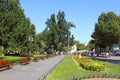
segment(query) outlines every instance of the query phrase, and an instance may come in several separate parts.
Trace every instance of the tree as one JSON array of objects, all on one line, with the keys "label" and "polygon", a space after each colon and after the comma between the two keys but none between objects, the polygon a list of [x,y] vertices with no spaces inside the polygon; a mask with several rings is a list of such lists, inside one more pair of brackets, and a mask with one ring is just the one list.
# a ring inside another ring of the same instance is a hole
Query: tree
[{"label": "tree", "polygon": [[33,47],[34,49],[32,50],[37,51],[44,50],[45,49],[47,45],[45,43],[45,36],[43,36],[43,31],[42,33],[36,34],[35,35],[34,46]]},{"label": "tree", "polygon": [[19,0],[0,0],[0,46],[2,46],[6,49],[14,51],[15,50],[24,51],[28,51],[29,47],[27,46],[29,46],[29,42],[28,39],[31,33],[34,37],[35,31],[35,27],[30,21],[24,14],[24,12],[20,5]]},{"label": "tree", "polygon": [[92,38],[96,41],[95,45],[96,43],[96,46],[103,48],[105,48],[109,47],[114,44],[118,43],[120,39],[120,17],[116,15],[116,14],[112,12],[107,12],[109,13],[103,13],[99,16],[98,21],[95,25],[95,27],[94,31],[92,35]]},{"label": "tree", "polygon": [[80,41],[75,40],[74,43],[75,44],[77,45],[77,49],[78,51],[81,50],[85,49],[85,47],[86,49],[85,44],[78,42]]},{"label": "tree", "polygon": [[92,50],[96,47],[95,44],[96,46],[96,41],[94,40],[90,40],[87,45],[86,48],[91,51]]},{"label": "tree", "polygon": [[48,47],[49,48],[53,48],[55,52],[56,51],[61,51],[63,47],[67,46],[68,37],[70,40],[73,40],[73,35],[71,39],[71,33],[69,29],[71,29],[71,28],[76,26],[74,25],[70,22],[66,21],[65,17],[65,13],[60,11],[59,11],[57,16],[54,15],[56,14],[52,14],[50,18],[48,20],[47,18],[46,24],[47,26],[45,30],[46,32],[45,36],[46,38],[45,39],[47,40],[45,40]]}]

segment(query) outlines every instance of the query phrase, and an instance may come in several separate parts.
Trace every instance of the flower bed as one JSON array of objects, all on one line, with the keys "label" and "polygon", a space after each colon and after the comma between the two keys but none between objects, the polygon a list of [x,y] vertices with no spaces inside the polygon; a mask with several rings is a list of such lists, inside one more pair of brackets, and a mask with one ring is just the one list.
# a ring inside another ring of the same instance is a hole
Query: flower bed
[{"label": "flower bed", "polygon": [[75,60],[79,63],[81,67],[87,70],[92,71],[104,71],[105,69],[105,68],[104,64],[101,63],[97,61],[93,61],[93,60],[87,57],[83,56],[82,56],[80,59],[78,55],[75,55],[73,56]]},{"label": "flower bed", "polygon": [[49,58],[57,56],[56,54],[46,54],[48,55],[44,54],[42,55],[35,55],[31,56],[33,57],[33,60],[37,58],[39,61],[39,59],[43,60]]}]

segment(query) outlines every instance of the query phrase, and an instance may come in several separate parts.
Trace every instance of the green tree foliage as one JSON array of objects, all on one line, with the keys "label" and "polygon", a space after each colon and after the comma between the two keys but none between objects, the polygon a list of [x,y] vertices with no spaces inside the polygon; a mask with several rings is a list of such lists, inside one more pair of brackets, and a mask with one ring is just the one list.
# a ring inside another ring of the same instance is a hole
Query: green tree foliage
[{"label": "green tree foliage", "polygon": [[116,14],[112,12],[107,12],[109,13],[103,13],[99,16],[98,21],[95,25],[95,27],[94,31],[92,35],[92,37],[95,41],[96,42],[95,45],[99,47],[104,48],[108,47],[119,42],[120,38],[120,17],[116,15]]},{"label": "green tree foliage", "polygon": [[77,46],[77,50],[79,51],[80,50],[86,49],[85,44],[78,42],[80,41],[75,40],[74,42]]},{"label": "green tree foliage", "polygon": [[44,39],[46,42],[47,47],[49,48],[53,48],[55,52],[56,51],[60,51],[65,47],[68,45],[68,37],[71,43],[72,46],[73,44],[74,37],[72,36],[71,35],[70,29],[73,27],[75,27],[75,25],[74,25],[70,22],[66,21],[65,17],[65,13],[60,11],[59,11],[57,16],[54,15],[56,14],[52,14],[50,18],[48,20],[47,18],[46,24],[47,26],[43,33],[43,34],[45,38]]},{"label": "green tree foliage", "polygon": [[94,40],[90,40],[87,45],[86,47],[89,51],[93,50],[96,46],[95,47],[96,41]]},{"label": "green tree foliage", "polygon": [[32,24],[31,23],[29,19],[25,17],[27,16],[24,15],[24,12],[20,5],[19,0],[0,0],[0,46],[2,46],[6,49],[13,50],[18,50],[27,51],[28,49],[29,43],[28,38],[30,35],[31,33],[34,37],[35,31],[35,26]]},{"label": "green tree foliage", "polygon": [[37,51],[39,51],[44,49],[45,47],[46,49],[45,40],[44,42],[45,38],[44,40],[45,36],[44,38],[43,33],[38,33],[40,34],[36,34],[35,37],[34,44],[33,48],[35,48],[32,50]]},{"label": "green tree foliage", "polygon": [[[74,43],[74,38],[73,34],[71,37],[71,33],[70,30],[72,27],[76,27],[70,22],[66,21],[64,12],[59,11],[57,16],[54,14],[52,14],[50,18],[46,21],[47,26],[45,30],[42,33],[38,34],[35,33],[35,27],[30,21],[30,19],[25,16],[24,11],[21,7],[19,1],[20,0],[0,0],[0,47],[3,47],[5,51],[6,50],[10,50],[13,51],[18,50],[23,52],[27,52],[30,51],[30,46],[32,46],[32,51],[39,51],[39,50],[44,48],[48,49],[51,48],[55,50],[55,51],[62,50],[66,49],[66,47],[68,44],[68,38],[69,40],[70,45],[73,45]],[[29,39],[30,36],[34,37],[33,38],[32,45],[30,45],[31,43]]]}]

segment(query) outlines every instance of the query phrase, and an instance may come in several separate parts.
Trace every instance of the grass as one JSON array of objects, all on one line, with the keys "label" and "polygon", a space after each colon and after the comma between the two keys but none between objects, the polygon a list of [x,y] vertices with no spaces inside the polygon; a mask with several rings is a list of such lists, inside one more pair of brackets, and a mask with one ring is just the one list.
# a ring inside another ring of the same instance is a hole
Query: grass
[{"label": "grass", "polygon": [[120,65],[112,63],[100,61],[104,64],[105,64],[106,70],[101,72],[93,72],[82,69],[78,64],[72,57],[73,56],[66,56],[62,62],[47,76],[45,80],[64,80],[70,78],[74,76],[79,76],[84,75],[82,76],[93,75],[100,74],[104,73],[102,74],[106,73],[119,74],[120,74],[120,70],[118,69],[120,69]]},{"label": "grass", "polygon": [[118,64],[111,63],[107,62],[104,62],[105,66],[106,66],[106,70],[108,73],[119,74],[120,74],[120,70],[118,69],[120,69],[120,65]]},{"label": "grass", "polygon": [[[21,56],[0,56],[0,60],[6,59],[10,61],[10,62],[14,62],[19,61],[19,58],[23,57]],[[44,55],[42,54],[38,55],[40,54],[37,54],[32,56],[41,57]],[[32,58],[32,57],[31,56],[31,58]]]},{"label": "grass", "polygon": [[33,56],[39,57],[43,56],[43,54],[36,54],[34,55]]},{"label": "grass", "polygon": [[110,63],[111,62],[102,61],[94,58],[90,58],[95,61],[101,61],[104,65],[105,63],[106,71],[106,72],[116,74],[120,74],[120,69],[119,71],[120,67],[120,64]]},{"label": "grass", "polygon": [[0,60],[6,59],[10,61],[11,62],[15,62],[20,60],[18,59],[22,57],[16,56],[4,56],[0,58]]},{"label": "grass", "polygon": [[21,57],[15,56],[4,56],[0,58],[5,59],[11,60],[12,59],[19,59]]},{"label": "grass", "polygon": [[68,78],[73,76],[74,75],[82,75],[91,73],[79,67],[72,58],[71,56],[66,56],[68,57],[64,58],[64,60],[53,70],[51,74],[47,76],[46,80],[64,80]]}]

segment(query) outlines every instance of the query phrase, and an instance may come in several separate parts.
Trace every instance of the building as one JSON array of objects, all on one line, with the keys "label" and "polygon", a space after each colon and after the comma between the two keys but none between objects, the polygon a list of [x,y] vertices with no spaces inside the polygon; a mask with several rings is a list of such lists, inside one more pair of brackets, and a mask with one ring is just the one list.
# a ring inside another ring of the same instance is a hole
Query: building
[{"label": "building", "polygon": [[77,52],[77,45],[76,44],[72,46],[70,52],[70,54],[72,54]]},{"label": "building", "polygon": [[118,44],[113,44],[112,49],[114,50],[112,51],[119,50],[120,50],[120,45]]}]

